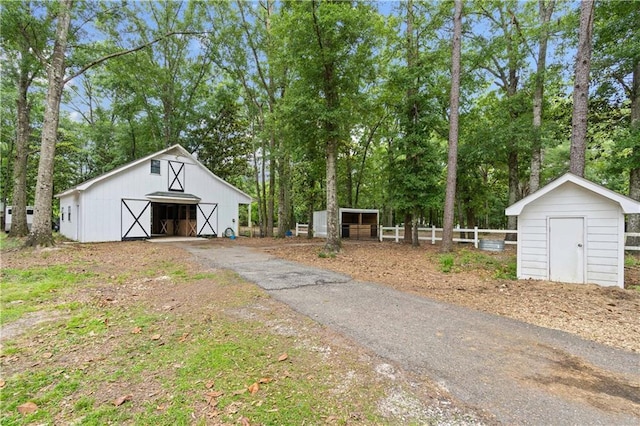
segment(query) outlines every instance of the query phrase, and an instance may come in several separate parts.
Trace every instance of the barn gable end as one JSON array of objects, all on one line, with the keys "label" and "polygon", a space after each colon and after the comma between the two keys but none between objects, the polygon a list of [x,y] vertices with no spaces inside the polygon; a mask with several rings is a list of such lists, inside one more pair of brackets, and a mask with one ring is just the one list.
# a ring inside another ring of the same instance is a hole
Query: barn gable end
[{"label": "barn gable end", "polygon": [[[171,235],[197,235],[220,236],[228,226],[238,233],[238,205],[252,202],[249,196],[213,174],[179,144],[135,161],[56,195],[60,200],[61,210],[66,216],[61,218],[61,233],[69,238],[84,242],[113,241],[149,237],[160,232]],[[67,209],[72,212],[70,218]]]}]

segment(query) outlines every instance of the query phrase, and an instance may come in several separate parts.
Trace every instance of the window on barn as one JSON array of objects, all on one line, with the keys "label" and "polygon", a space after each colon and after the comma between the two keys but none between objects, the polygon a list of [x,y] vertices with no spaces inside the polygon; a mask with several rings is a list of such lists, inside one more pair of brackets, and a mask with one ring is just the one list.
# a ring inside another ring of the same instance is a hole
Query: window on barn
[{"label": "window on barn", "polygon": [[64,221],[65,214],[64,212],[64,208],[62,208],[61,211],[61,221]]},{"label": "window on barn", "polygon": [[67,217],[68,215],[68,221],[71,222],[71,206],[68,206],[68,212]]},{"label": "window on barn", "polygon": [[151,163],[151,173],[160,175],[161,174],[160,165],[160,160],[153,160],[152,158]]}]

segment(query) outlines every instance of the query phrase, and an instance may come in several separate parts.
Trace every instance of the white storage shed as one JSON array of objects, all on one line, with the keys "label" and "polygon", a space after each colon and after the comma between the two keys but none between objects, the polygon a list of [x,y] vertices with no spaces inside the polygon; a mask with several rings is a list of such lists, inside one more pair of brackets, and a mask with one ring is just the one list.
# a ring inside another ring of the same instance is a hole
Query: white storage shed
[{"label": "white storage shed", "polygon": [[[362,239],[378,238],[379,210],[375,209],[367,209],[339,208],[339,226],[341,238]],[[327,233],[327,210],[315,211],[313,214],[313,233],[314,237],[326,237]]]},{"label": "white storage shed", "polygon": [[535,279],[574,283],[591,283],[607,286],[624,287],[624,214],[640,213],[640,202],[617,193],[571,173],[567,173],[536,192],[524,198],[506,209],[506,216],[518,216],[517,275],[519,279]]},{"label": "white storage shed", "polygon": [[60,202],[60,233],[68,238],[82,242],[95,242],[146,239],[158,236],[196,236],[209,237],[222,236],[227,228],[231,228],[237,236],[239,223],[239,205],[250,205],[252,200],[250,196],[215,175],[179,144],[127,164],[56,195]]}]

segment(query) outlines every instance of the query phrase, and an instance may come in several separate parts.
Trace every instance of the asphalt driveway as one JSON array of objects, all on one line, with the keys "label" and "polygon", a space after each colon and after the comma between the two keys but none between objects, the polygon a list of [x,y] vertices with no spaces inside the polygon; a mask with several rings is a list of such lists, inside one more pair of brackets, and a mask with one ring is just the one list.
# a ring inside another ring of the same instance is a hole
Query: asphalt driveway
[{"label": "asphalt driveway", "polygon": [[202,263],[210,267],[230,269],[269,292],[272,296],[318,322],[344,334],[375,353],[410,371],[426,375],[462,402],[495,417],[499,423],[525,425],[640,425],[640,354],[616,349],[582,339],[574,335],[468,309],[400,292],[378,284],[354,281],[348,276],[279,259],[247,247],[214,245],[194,242],[180,244]]}]

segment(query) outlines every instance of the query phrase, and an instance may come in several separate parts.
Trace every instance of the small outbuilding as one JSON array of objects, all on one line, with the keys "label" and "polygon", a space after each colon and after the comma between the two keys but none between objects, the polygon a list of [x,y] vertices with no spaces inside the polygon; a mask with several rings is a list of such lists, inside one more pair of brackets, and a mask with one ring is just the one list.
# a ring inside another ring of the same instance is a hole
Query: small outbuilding
[{"label": "small outbuilding", "polygon": [[[372,209],[339,208],[339,226],[341,238],[360,239],[376,239],[378,236],[379,214],[379,210]],[[313,235],[316,237],[326,237],[327,233],[327,210],[315,211],[313,214]]]},{"label": "small outbuilding", "polygon": [[571,173],[567,173],[536,192],[522,199],[506,209],[506,216],[518,216],[517,275],[519,279],[535,279],[574,283],[591,283],[607,286],[624,287],[624,274],[625,214],[640,213],[640,202],[610,190]]},{"label": "small outbuilding", "polygon": [[229,227],[237,236],[239,221],[239,205],[250,205],[252,200],[250,196],[212,173],[190,153],[180,145],[175,145],[122,166],[56,195],[60,202],[60,233],[70,239],[82,242],[97,242],[142,239],[165,236],[221,237]]}]

